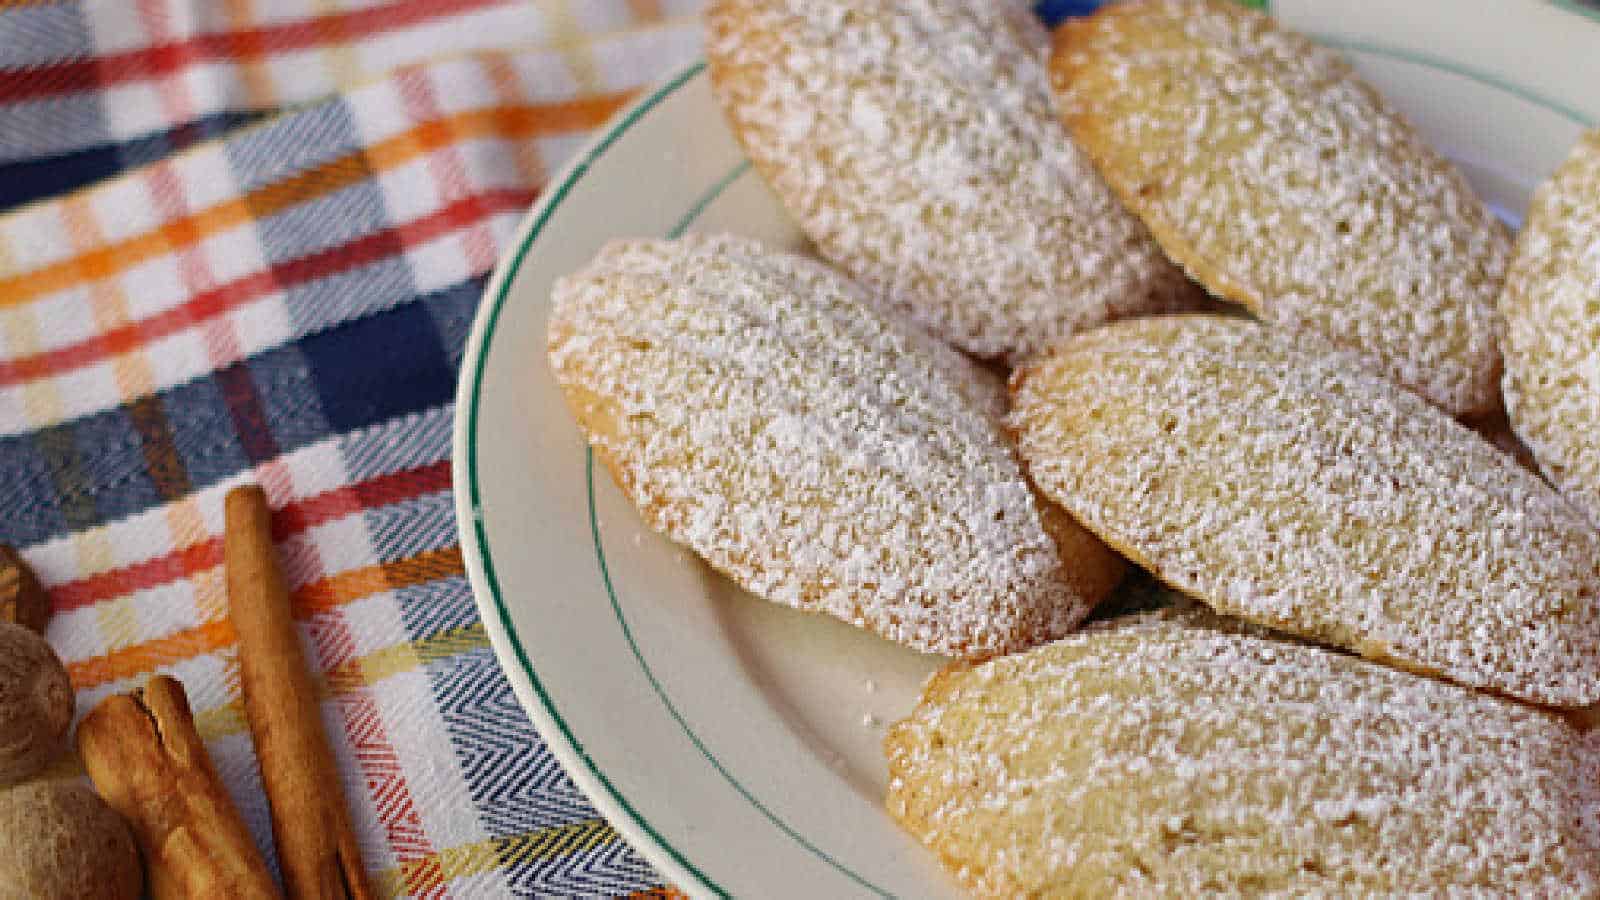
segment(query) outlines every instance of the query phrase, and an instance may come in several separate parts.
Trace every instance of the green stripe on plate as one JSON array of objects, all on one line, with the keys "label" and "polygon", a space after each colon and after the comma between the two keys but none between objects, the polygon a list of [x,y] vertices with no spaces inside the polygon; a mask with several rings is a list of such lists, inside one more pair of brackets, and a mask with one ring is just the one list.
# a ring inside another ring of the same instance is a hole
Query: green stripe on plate
[{"label": "green stripe on plate", "polygon": [[1596,22],[1600,22],[1600,8],[1581,0],[1549,0],[1556,6],[1563,9]]},{"label": "green stripe on plate", "polygon": [[1336,35],[1312,33],[1310,37],[1318,43],[1340,50],[1369,54],[1436,69],[1466,78],[1542,107],[1584,127],[1594,127],[1595,120],[1583,111],[1546,96],[1539,91],[1516,84],[1488,71],[1421,52],[1388,46],[1370,41],[1351,39]]},{"label": "green stripe on plate", "polygon": [[[644,658],[616,594],[611,580],[596,512],[594,482],[594,458],[592,449],[585,448],[585,472],[591,533],[604,585],[619,627],[638,665],[668,712],[701,754],[742,797],[785,834],[802,847],[862,887],[883,897],[893,897],[890,893],[875,885],[808,840],[771,810],[749,791],[705,744],[683,717]],[[746,159],[733,167],[706,190],[667,234],[668,239],[681,237],[707,208],[731,186],[751,170],[751,163]]]},{"label": "green stripe on plate", "polygon": [[481,513],[482,490],[478,465],[478,439],[483,379],[500,316],[517,272],[556,209],[593,163],[648,112],[704,70],[704,62],[693,65],[664,84],[604,134],[578,162],[557,189],[513,256],[499,291],[490,301],[482,348],[473,367],[467,427],[468,447],[467,457],[469,505],[473,513],[473,531],[481,551],[481,563],[494,606],[517,659],[547,714],[556,725],[564,741],[629,819],[704,889],[725,897],[729,895],[664,838],[613,785],[572,732],[537,675],[511,619],[494,566],[491,547]]}]

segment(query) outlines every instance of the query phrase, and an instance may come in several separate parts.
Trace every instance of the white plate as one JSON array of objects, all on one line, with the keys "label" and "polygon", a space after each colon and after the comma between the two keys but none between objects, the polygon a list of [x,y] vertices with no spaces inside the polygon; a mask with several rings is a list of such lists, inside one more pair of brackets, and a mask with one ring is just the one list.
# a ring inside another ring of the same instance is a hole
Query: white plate
[{"label": "white plate", "polygon": [[[547,190],[488,288],[464,360],[455,432],[455,489],[467,569],[496,652],[517,694],[554,753],[603,814],[668,878],[692,893],[763,896],[954,896],[956,891],[929,854],[901,833],[880,809],[886,777],[878,746],[884,724],[909,710],[921,682],[941,661],[898,648],[841,623],[755,601],[646,528],[603,470],[597,474],[546,367],[544,333],[551,281],[583,264],[608,238],[724,229],[798,248],[799,235],[739,151],[723,124],[700,66],[679,74],[628,111]],[[1282,20],[1348,52],[1361,71],[1467,172],[1482,194],[1515,221],[1537,180],[1556,165],[1583,127],[1600,119],[1600,28],[1582,12],[1532,0],[1430,0],[1347,2],[1284,0],[1272,9]]]}]

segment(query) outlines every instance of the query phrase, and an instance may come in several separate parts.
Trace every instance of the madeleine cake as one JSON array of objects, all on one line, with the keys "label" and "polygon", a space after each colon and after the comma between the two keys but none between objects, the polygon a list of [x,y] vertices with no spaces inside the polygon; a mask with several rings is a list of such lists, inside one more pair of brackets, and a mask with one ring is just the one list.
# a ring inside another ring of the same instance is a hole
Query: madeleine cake
[{"label": "madeleine cake", "polygon": [[1507,232],[1460,174],[1334,52],[1276,26],[1268,16],[1227,0],[1147,0],[1109,5],[1091,17],[1069,20],[1057,30],[1051,74],[1063,120],[1122,200],[1140,216],[1166,252],[1211,292],[1237,302],[1278,327],[1320,334],[1456,416],[1489,413],[1499,404],[1494,304],[1503,282],[1510,246]]},{"label": "madeleine cake", "polygon": [[998,414],[995,383],[971,363],[876,304],[861,287],[818,263],[740,238],[692,236],[677,241],[643,240],[612,243],[585,269],[557,283],[549,329],[550,365],[594,450],[650,525],[695,552],[750,592],[769,600],[833,615],[919,650],[977,658],[1022,649],[1069,632],[1124,574],[1123,561],[1054,506],[1042,503],[1026,481]]},{"label": "madeleine cake", "polygon": [[1014,374],[1012,424],[1034,483],[1091,531],[1170,584],[1219,611],[1455,682],[1553,706],[1588,707],[1600,698],[1600,538],[1580,513],[1537,476],[1440,411],[1325,344],[1237,318],[1189,315],[1120,322],[1070,339],[1050,355]]},{"label": "madeleine cake", "polygon": [[708,58],[713,84],[734,132],[757,167],[822,255],[944,340],[978,356],[1014,362],[1072,332],[1118,316],[1167,308],[1199,295],[1158,249],[1143,226],[1115,198],[1054,116],[1044,61],[1048,35],[1023,2],[955,0],[714,0],[708,8]]},{"label": "madeleine cake", "polygon": [[1514,431],[1526,442],[1542,471],[1600,527],[1600,130],[1586,134],[1551,179],[1537,190],[1523,228],[1518,237],[1499,307],[1506,326],[1503,342],[1506,369],[1503,384],[1508,414]]},{"label": "madeleine cake", "polygon": [[931,849],[966,887],[982,897],[1171,896],[1594,896],[1600,887],[1600,746],[1551,713],[1318,648],[1208,629],[1160,614],[1082,632],[1043,647],[976,665],[958,663],[930,679],[915,710],[886,734],[890,814]]}]

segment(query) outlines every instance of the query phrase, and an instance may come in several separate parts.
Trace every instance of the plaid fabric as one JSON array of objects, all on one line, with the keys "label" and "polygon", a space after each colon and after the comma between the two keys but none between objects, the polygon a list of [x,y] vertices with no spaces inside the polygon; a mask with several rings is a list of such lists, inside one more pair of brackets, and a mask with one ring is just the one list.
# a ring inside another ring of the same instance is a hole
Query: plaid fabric
[{"label": "plaid fabric", "polygon": [[103,3],[30,3],[0,9],[0,203],[60,195],[0,215],[0,539],[19,546],[51,590],[57,613],[48,635],[70,668],[81,710],[162,670],[181,679],[190,693],[200,731],[261,846],[271,850],[270,826],[239,694],[235,637],[225,615],[220,537],[223,493],[246,478],[263,483],[276,509],[277,537],[367,862],[386,896],[665,895],[658,876],[595,814],[542,745],[496,665],[464,577],[450,494],[449,443],[454,383],[466,334],[486,278],[539,187],[636,89],[696,55],[692,3],[309,0],[109,0]]},{"label": "plaid fabric", "polygon": [[78,187],[176,152],[280,109],[316,101],[409,64],[477,51],[527,47],[549,47],[565,62],[575,91],[585,94],[621,91],[650,83],[681,62],[696,36],[695,17],[701,0],[219,0],[91,0],[87,2],[27,2],[0,10],[0,209]]}]

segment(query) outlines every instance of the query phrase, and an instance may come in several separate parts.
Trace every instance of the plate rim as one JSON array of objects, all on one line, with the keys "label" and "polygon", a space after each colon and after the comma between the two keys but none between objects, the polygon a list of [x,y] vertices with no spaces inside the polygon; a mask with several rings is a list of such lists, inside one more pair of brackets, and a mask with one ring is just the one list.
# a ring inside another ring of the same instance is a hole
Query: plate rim
[{"label": "plate rim", "polygon": [[[553,756],[603,817],[666,878],[682,890],[725,896],[729,894],[665,839],[608,779],[566,724],[540,680],[513,626],[495,573],[481,511],[476,449],[480,389],[487,365],[487,351],[509,291],[526,258],[554,212],[591,164],[656,106],[705,70],[707,64],[700,58],[672,74],[615,115],[604,128],[548,185],[553,185],[526,214],[513,240],[513,250],[502,258],[487,284],[464,350],[456,394],[452,450],[453,497],[466,574],[497,660],[520,703]],[[511,658],[520,663],[520,672],[505,664]]]},{"label": "plate rim", "polygon": [[[660,103],[705,72],[707,65],[702,57],[673,72],[622,110],[548,183],[549,188],[529,210],[487,284],[463,353],[457,386],[452,444],[454,502],[466,573],[497,660],[524,709],[552,754],[605,819],[669,881],[689,893],[725,896],[729,893],[677,849],[610,781],[569,728],[540,679],[514,627],[496,575],[482,516],[476,451],[480,395],[491,341],[512,285],[548,221],[589,167]],[[1584,112],[1493,72],[1413,49],[1313,34],[1317,41],[1344,51],[1367,52],[1446,71],[1529,101],[1589,129],[1598,123]],[[1555,0],[1551,4],[1592,22],[1600,21],[1600,13]],[[668,702],[668,710],[703,754],[716,764]],[[586,450],[585,470],[590,480],[589,503],[593,507],[592,451]],[[611,593],[602,547],[595,539],[602,579]],[[684,221],[691,221],[699,206]]]},{"label": "plate rim", "polygon": [[[482,517],[477,465],[478,403],[490,345],[513,283],[549,219],[590,167],[656,106],[706,74],[708,66],[703,58],[690,62],[617,112],[576,158],[549,183],[554,187],[530,208],[484,292],[484,300],[466,344],[457,389],[453,465],[454,500],[467,577],[499,663],[521,704],[557,761],[611,825],[663,875],[690,895],[732,896],[729,892],[683,854],[614,786],[567,725],[525,651],[500,589]],[[753,794],[726,766],[687,722],[641,653],[613,586],[595,512],[593,449],[585,446],[583,463],[590,535],[601,582],[625,641],[644,677],[670,717],[699,754],[746,803],[803,850],[871,894],[882,897],[895,896],[808,839]],[[678,238],[723,193],[755,168],[746,158],[710,184],[664,236]],[[507,664],[512,658],[520,665],[515,670]]]}]

